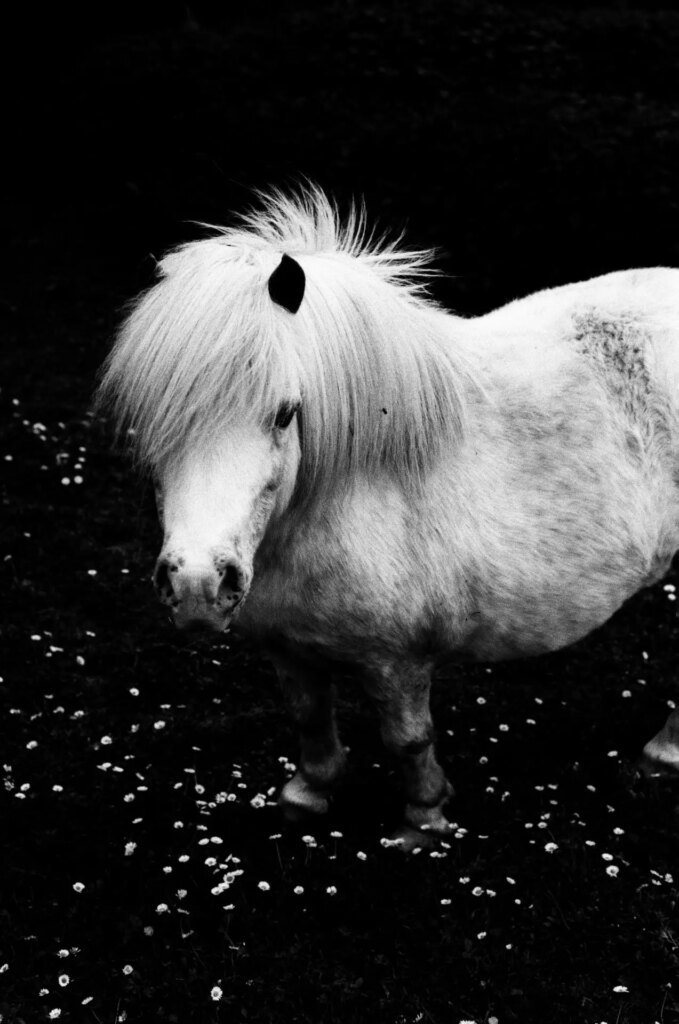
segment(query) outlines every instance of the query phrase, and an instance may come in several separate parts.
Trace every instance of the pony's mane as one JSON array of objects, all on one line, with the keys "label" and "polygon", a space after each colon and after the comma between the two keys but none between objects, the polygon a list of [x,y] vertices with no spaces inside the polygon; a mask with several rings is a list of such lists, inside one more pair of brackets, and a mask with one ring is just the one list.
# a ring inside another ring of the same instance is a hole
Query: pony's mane
[{"label": "pony's mane", "polygon": [[[99,395],[111,409],[119,431],[127,431],[141,464],[152,469],[169,459],[182,458],[195,445],[206,445],[232,422],[248,417],[269,425],[280,403],[296,393],[302,396],[303,445],[298,490],[310,495],[365,473],[388,470],[405,482],[418,480],[445,447],[458,442],[464,427],[464,393],[471,378],[464,359],[451,337],[452,319],[439,311],[424,289],[430,274],[431,251],[408,252],[367,232],[364,209],[354,205],[343,224],[334,205],[318,188],[308,187],[289,196],[276,191],[260,196],[261,206],[244,215],[235,227],[220,229],[214,236],[180,246],[159,262],[160,281],[138,299],[124,325],[106,365]],[[267,281],[284,253],[296,259],[306,274],[306,291],[299,311],[293,315],[270,300]]]}]

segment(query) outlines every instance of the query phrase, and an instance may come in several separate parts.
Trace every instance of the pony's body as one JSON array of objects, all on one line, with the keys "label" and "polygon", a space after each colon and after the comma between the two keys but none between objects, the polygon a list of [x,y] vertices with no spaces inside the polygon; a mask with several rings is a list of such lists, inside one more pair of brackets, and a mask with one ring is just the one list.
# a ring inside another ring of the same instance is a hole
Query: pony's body
[{"label": "pony's body", "polygon": [[[333,209],[316,191],[293,202],[277,195],[240,230],[188,246],[163,261],[164,277],[133,312],[109,364],[103,388],[115,396],[121,420],[135,428],[140,455],[152,468],[163,492],[165,539],[156,584],[180,626],[202,621],[220,630],[233,618],[275,661],[302,733],[301,769],[284,790],[283,801],[294,808],[325,810],[327,791],[345,760],[335,729],[326,668],[339,661],[358,664],[381,711],[383,738],[405,761],[409,825],[444,830],[441,807],[449,788],[433,754],[428,698],[431,669],[448,658],[496,659],[552,651],[577,640],[608,619],[627,597],[662,577],[679,545],[679,270],[625,271],[534,295],[468,321],[442,312],[411,283],[423,269],[424,256],[364,245],[360,221],[342,232]],[[679,765],[678,722],[673,718],[646,749],[653,758]],[[299,287],[303,290],[287,305],[284,290]]]},{"label": "pony's body", "polygon": [[[481,369],[485,395],[468,395],[467,437],[429,472],[421,493],[407,496],[388,475],[363,477],[329,509],[297,510],[271,525],[256,559],[253,586],[238,623],[266,643],[290,643],[333,659],[364,661],[388,651],[399,656],[468,657],[487,660],[542,653],[571,644],[608,619],[631,594],[663,577],[679,544],[679,460],[676,377],[679,370],[679,271],[661,270],[618,274],[530,296],[484,317],[450,324],[452,338]],[[662,282],[665,303],[651,299]]]}]

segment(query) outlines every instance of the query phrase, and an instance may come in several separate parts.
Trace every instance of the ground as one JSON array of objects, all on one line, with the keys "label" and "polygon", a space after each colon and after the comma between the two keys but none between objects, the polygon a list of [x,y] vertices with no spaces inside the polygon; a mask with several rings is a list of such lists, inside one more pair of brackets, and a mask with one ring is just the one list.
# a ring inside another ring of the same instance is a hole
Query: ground
[{"label": "ground", "polygon": [[607,626],[570,651],[533,661],[449,670],[437,681],[434,702],[440,756],[457,789],[449,814],[458,828],[445,848],[406,858],[382,842],[398,821],[400,794],[396,768],[381,748],[373,712],[347,680],[339,710],[353,769],[327,820],[294,829],[282,821],[274,800],[297,758],[296,742],[269,666],[236,638],[218,644],[188,643],[171,632],[148,581],[159,542],[152,497],[90,410],[96,375],[127,299],[150,279],[154,256],[196,230],[188,220],[221,221],[248,202],[248,189],[307,174],[338,195],[362,194],[381,227],[406,231],[411,245],[441,245],[439,299],[466,316],[541,287],[632,265],[679,263],[677,15],[655,4],[513,6],[429,1],[419,4],[339,4],[270,13],[257,1],[234,21],[213,19],[200,7],[159,10],[142,23],[122,10],[103,33],[92,24],[28,26],[19,37],[12,95],[23,97],[8,113],[11,184],[4,218],[11,264],[3,274],[0,307],[7,344],[0,349],[3,579],[0,705],[2,713],[0,1012],[3,1021],[211,1021],[529,1024],[668,1024],[679,1019],[679,931],[677,912],[677,783],[636,773],[639,752],[676,701],[677,574],[633,599]]}]

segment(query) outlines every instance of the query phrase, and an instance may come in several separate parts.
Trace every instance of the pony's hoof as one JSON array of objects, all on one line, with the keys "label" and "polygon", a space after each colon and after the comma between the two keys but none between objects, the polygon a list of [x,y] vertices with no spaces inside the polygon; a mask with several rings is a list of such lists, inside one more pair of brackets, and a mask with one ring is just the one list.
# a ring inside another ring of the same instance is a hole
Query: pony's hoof
[{"label": "pony's hoof", "polygon": [[305,807],[279,801],[279,806],[285,820],[291,824],[302,824],[313,816],[313,812]]},{"label": "pony's hoof", "polygon": [[286,819],[292,822],[302,821],[306,818],[327,813],[329,808],[329,801],[326,795],[314,789],[300,776],[296,776],[285,785],[280,795],[278,803]]},{"label": "pony's hoof", "polygon": [[383,840],[383,846],[388,847],[394,847],[406,854],[411,854],[421,851],[433,850],[437,848],[440,840],[445,837],[438,833],[431,831],[423,831],[408,825],[403,825],[387,840]]},{"label": "pony's hoof", "polygon": [[655,759],[643,754],[637,763],[636,769],[639,776],[649,779],[659,778],[679,780],[679,762],[668,762]]},{"label": "pony's hoof", "polygon": [[407,804],[405,812],[405,826],[427,835],[434,835],[439,839],[449,837],[454,830],[441,809],[441,805],[434,807],[423,807],[412,804]]}]

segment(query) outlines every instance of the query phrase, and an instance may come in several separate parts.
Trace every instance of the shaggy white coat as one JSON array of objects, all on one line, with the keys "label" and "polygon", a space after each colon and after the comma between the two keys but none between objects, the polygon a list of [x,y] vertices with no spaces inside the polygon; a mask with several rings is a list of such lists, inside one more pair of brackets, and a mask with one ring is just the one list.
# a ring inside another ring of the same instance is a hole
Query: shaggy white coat
[{"label": "shaggy white coat", "polygon": [[[160,281],[135,304],[107,365],[101,392],[112,401],[120,428],[133,430],[137,455],[161,483],[165,507],[165,555],[194,600],[216,601],[207,576],[235,558],[249,592],[239,612],[239,626],[268,649],[313,705],[314,684],[304,675],[309,666],[349,660],[365,667],[369,688],[384,706],[383,731],[394,748],[423,744],[431,730],[427,703],[419,697],[432,666],[444,658],[495,659],[546,652],[574,642],[608,619],[631,594],[663,577],[679,544],[679,271],[661,268],[627,271],[536,293],[480,318],[464,319],[439,310],[424,292],[429,253],[409,253],[366,237],[364,216],[355,211],[343,228],[332,204],[315,188],[290,198],[275,192],[238,227],[181,247],[159,263]],[[295,316],[271,302],[266,284],[284,253],[298,261],[306,275],[306,296]],[[646,750],[666,762],[679,763],[677,724],[671,721]],[[300,403],[300,413],[287,432],[274,428],[275,411],[285,402]],[[326,714],[324,760],[339,757]]]}]

